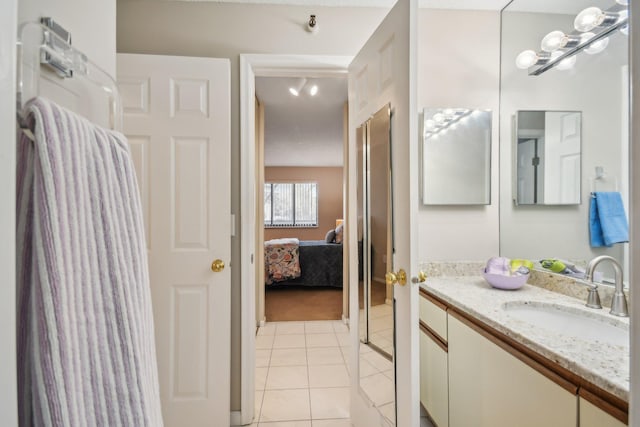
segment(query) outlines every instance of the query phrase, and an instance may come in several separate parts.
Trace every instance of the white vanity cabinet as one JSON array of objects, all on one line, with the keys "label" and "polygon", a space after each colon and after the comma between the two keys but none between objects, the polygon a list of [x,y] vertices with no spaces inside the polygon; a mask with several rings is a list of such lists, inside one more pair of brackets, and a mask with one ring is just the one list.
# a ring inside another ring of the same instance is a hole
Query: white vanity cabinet
[{"label": "white vanity cabinet", "polygon": [[420,301],[420,401],[437,427],[445,427],[449,426],[448,386],[447,325],[447,315],[445,310],[435,301],[423,296]]},{"label": "white vanity cabinet", "polygon": [[[542,426],[573,427],[578,426],[576,389],[570,392],[571,384],[560,385],[530,366],[525,355],[512,354],[485,335],[481,329],[469,322],[450,314],[447,319],[448,347],[449,426],[454,427],[482,426],[493,427],[537,427]],[[561,383],[563,379],[556,379]]]},{"label": "white vanity cabinet", "polygon": [[585,399],[581,397],[579,399],[579,420],[580,418],[579,427],[623,427],[627,425],[599,408]]}]

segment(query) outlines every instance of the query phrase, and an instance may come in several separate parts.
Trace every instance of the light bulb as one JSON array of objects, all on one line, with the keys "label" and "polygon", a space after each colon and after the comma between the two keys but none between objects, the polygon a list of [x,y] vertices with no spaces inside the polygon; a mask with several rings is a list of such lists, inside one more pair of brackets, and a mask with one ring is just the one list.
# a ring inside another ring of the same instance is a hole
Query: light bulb
[{"label": "light bulb", "polygon": [[433,118],[437,123],[441,123],[445,121],[445,117],[442,113],[438,113],[434,115]]},{"label": "light bulb", "polygon": [[436,127],[436,122],[433,120],[429,119],[425,121],[425,128],[429,130],[434,130]]},{"label": "light bulb", "polygon": [[617,17],[617,22],[619,22],[623,20],[628,19],[628,10],[624,9],[619,11]]},{"label": "light bulb", "polygon": [[518,55],[516,59],[516,64],[517,68],[522,69],[526,69],[534,65],[538,62],[539,58],[538,54],[532,50],[525,50]]},{"label": "light bulb", "polygon": [[566,38],[566,35],[561,31],[552,31],[543,38],[541,42],[541,50],[548,52],[552,52],[560,48],[564,47]]},{"label": "light bulb", "polygon": [[448,108],[444,110],[443,113],[448,116],[451,116],[455,114],[453,109],[449,108]]},{"label": "light bulb", "polygon": [[590,7],[581,11],[576,17],[574,21],[574,26],[577,31],[583,32],[587,32],[599,26],[603,19],[604,15],[601,9],[597,7]]},{"label": "light bulb", "polygon": [[[590,44],[588,47],[584,49],[584,52],[591,55],[599,53],[603,51],[607,46],[609,42],[609,37],[605,37]],[[595,34],[591,32],[587,32],[582,35],[583,44],[589,40],[594,37]]]},{"label": "light bulb", "polygon": [[[559,62],[555,65],[555,68],[559,70],[567,70],[572,68],[575,64],[577,59],[575,55],[571,55],[573,56],[567,57]],[[557,51],[551,54],[551,60],[553,60],[557,58],[563,54],[562,52],[558,51]]]},{"label": "light bulb", "polygon": [[629,28],[628,24],[623,26],[619,29],[620,32],[626,36],[628,36],[629,32]]},{"label": "light bulb", "polygon": [[628,6],[629,4],[629,0],[616,0],[616,4],[617,3],[624,6]]},{"label": "light bulb", "polygon": [[290,87],[289,90],[289,92],[293,95],[297,97],[299,96],[299,92],[296,88]]},{"label": "light bulb", "polygon": [[309,90],[309,94],[312,96],[315,96],[318,92],[318,87],[317,85],[313,85]]}]

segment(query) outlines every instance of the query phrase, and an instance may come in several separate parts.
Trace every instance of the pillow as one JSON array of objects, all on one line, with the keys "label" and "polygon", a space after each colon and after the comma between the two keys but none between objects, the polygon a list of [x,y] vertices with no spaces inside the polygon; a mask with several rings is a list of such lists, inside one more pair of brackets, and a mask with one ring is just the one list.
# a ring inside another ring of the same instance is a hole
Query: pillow
[{"label": "pillow", "polygon": [[335,230],[331,229],[333,230],[328,231],[325,237],[325,241],[326,243],[330,243],[334,242],[336,235]]},{"label": "pillow", "polygon": [[344,227],[344,223],[341,223],[335,230],[335,243],[342,243],[343,241],[343,235]]}]

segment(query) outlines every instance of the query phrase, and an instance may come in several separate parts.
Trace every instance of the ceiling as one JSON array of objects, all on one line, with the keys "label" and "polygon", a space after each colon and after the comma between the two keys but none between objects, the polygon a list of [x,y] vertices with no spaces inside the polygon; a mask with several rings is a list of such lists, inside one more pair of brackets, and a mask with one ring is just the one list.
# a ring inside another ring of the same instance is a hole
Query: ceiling
[{"label": "ceiling", "polygon": [[[256,77],[256,95],[265,108],[265,152],[264,156],[265,166],[343,166],[343,109],[347,99],[347,78],[328,78],[306,79],[306,85],[297,98],[289,92],[289,87],[299,86],[302,79],[289,77]],[[307,91],[314,85],[318,85],[318,93],[311,97]]]}]

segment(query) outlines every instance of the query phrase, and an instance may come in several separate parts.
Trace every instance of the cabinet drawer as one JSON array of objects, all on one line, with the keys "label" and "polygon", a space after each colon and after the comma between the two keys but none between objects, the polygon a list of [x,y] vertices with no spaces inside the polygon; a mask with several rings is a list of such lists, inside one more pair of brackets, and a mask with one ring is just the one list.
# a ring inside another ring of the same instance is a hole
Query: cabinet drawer
[{"label": "cabinet drawer", "polygon": [[440,303],[431,298],[421,291],[420,293],[419,312],[420,320],[424,323],[445,342],[447,342],[447,313]]},{"label": "cabinet drawer", "polygon": [[448,404],[448,356],[445,350],[425,332],[421,329],[420,336],[420,401],[435,423],[439,427],[448,427],[449,423]]}]

